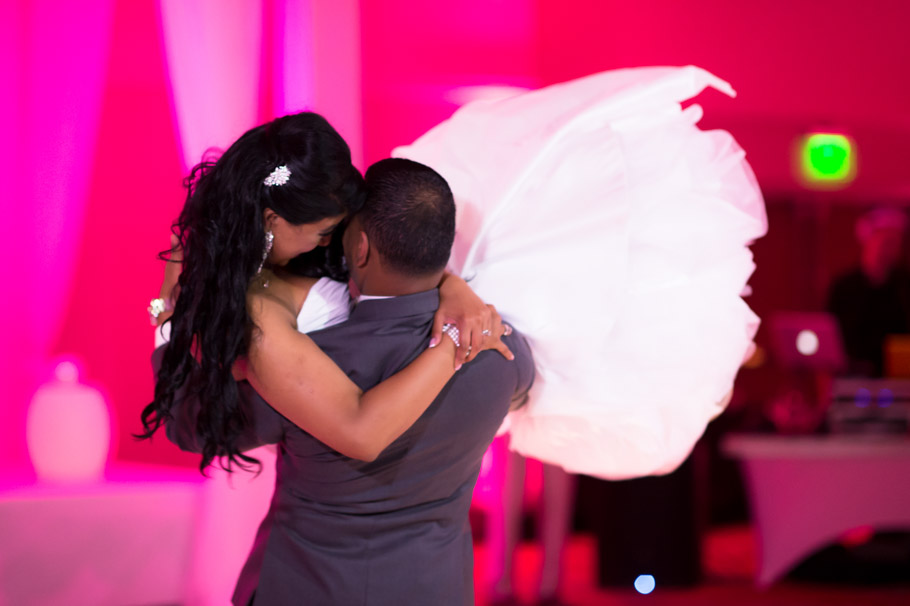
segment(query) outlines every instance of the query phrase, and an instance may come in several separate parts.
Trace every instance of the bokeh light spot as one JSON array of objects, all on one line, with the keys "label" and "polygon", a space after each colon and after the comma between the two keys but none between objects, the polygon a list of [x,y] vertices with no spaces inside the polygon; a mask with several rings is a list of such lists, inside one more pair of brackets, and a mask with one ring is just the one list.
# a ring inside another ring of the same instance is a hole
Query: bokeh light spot
[{"label": "bokeh light spot", "polygon": [[635,589],[641,594],[649,594],[655,589],[656,585],[655,578],[651,575],[639,575],[634,582]]},{"label": "bokeh light spot", "polygon": [[798,351],[805,356],[811,356],[817,354],[819,347],[819,339],[817,335],[814,331],[806,329],[799,332],[796,339],[796,346]]},{"label": "bokeh light spot", "polygon": [[877,405],[883,408],[891,406],[893,403],[895,398],[894,394],[892,390],[885,388],[879,390],[877,397]]}]

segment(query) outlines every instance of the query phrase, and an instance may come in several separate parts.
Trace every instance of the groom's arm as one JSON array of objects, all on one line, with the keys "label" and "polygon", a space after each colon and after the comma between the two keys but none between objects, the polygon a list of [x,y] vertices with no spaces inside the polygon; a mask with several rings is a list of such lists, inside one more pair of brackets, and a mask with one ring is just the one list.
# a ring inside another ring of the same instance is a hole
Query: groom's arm
[{"label": "groom's arm", "polygon": [[[238,449],[242,452],[267,444],[282,442],[289,422],[272,408],[246,381],[238,382],[240,407],[246,412],[247,423],[238,439]],[[170,418],[165,422],[165,431],[168,439],[183,450],[193,452],[202,452],[202,445],[198,435],[196,422],[200,407],[199,396],[187,395],[185,385],[176,392]],[[165,344],[154,351],[152,357],[152,365],[156,378],[159,371],[167,345]]]}]

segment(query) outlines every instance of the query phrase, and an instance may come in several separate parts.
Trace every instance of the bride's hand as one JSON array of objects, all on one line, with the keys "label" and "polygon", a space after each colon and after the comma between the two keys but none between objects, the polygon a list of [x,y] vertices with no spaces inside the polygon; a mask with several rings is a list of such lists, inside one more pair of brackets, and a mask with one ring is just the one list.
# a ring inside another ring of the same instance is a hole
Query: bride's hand
[{"label": "bride's hand", "polygon": [[501,339],[505,330],[500,317],[493,306],[485,304],[470,288],[464,280],[452,274],[446,273],[440,285],[440,305],[435,316],[431,336],[431,345],[439,343],[442,336],[442,328],[445,323],[454,323],[460,332],[460,345],[456,351],[455,368],[471,360],[482,351],[488,349],[495,349],[508,359],[513,360],[514,356]]},{"label": "bride's hand", "polygon": [[171,250],[170,256],[165,262],[165,267],[164,276],[158,297],[166,301],[165,311],[159,314],[157,318],[157,325],[159,326],[172,315],[174,304],[177,298],[179,292],[178,281],[182,268],[182,250],[179,240],[176,235],[172,233],[170,238]]}]

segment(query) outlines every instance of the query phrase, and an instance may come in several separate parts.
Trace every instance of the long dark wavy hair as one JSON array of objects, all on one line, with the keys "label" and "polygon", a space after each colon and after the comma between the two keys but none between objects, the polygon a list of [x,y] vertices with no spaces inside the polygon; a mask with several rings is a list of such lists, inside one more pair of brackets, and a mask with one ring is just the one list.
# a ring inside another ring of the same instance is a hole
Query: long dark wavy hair
[{"label": "long dark wavy hair", "polygon": [[[247,308],[247,290],[261,262],[265,244],[264,210],[269,208],[293,225],[299,225],[358,211],[366,193],[363,178],[351,162],[350,150],[340,135],[320,115],[307,112],[286,116],[249,130],[216,160],[198,163],[186,179],[187,196],[183,210],[172,228],[183,251],[183,264],[178,283],[179,293],[171,319],[170,341],[158,374],[153,401],[141,413],[144,432],[136,437],[149,438],[169,419],[179,389],[181,397],[198,397],[200,406],[195,429],[202,448],[201,471],[218,458],[225,469],[259,463],[238,450],[238,438],[249,421],[240,406],[238,387],[230,371],[234,361],[247,352],[254,327]],[[329,247],[318,248],[288,265],[300,274],[344,278],[338,236]],[[292,176],[282,185],[267,186],[262,182],[277,166],[287,165]]]}]

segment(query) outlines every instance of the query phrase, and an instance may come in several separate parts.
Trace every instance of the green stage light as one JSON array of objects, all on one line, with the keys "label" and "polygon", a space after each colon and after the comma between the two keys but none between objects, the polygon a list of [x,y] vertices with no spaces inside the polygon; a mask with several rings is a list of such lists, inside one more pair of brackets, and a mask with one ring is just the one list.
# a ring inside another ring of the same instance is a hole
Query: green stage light
[{"label": "green stage light", "polygon": [[844,185],[852,181],[856,173],[856,166],[854,145],[852,139],[845,135],[832,133],[814,133],[803,138],[800,148],[800,171],[804,181],[809,185],[823,186],[830,185]]}]

